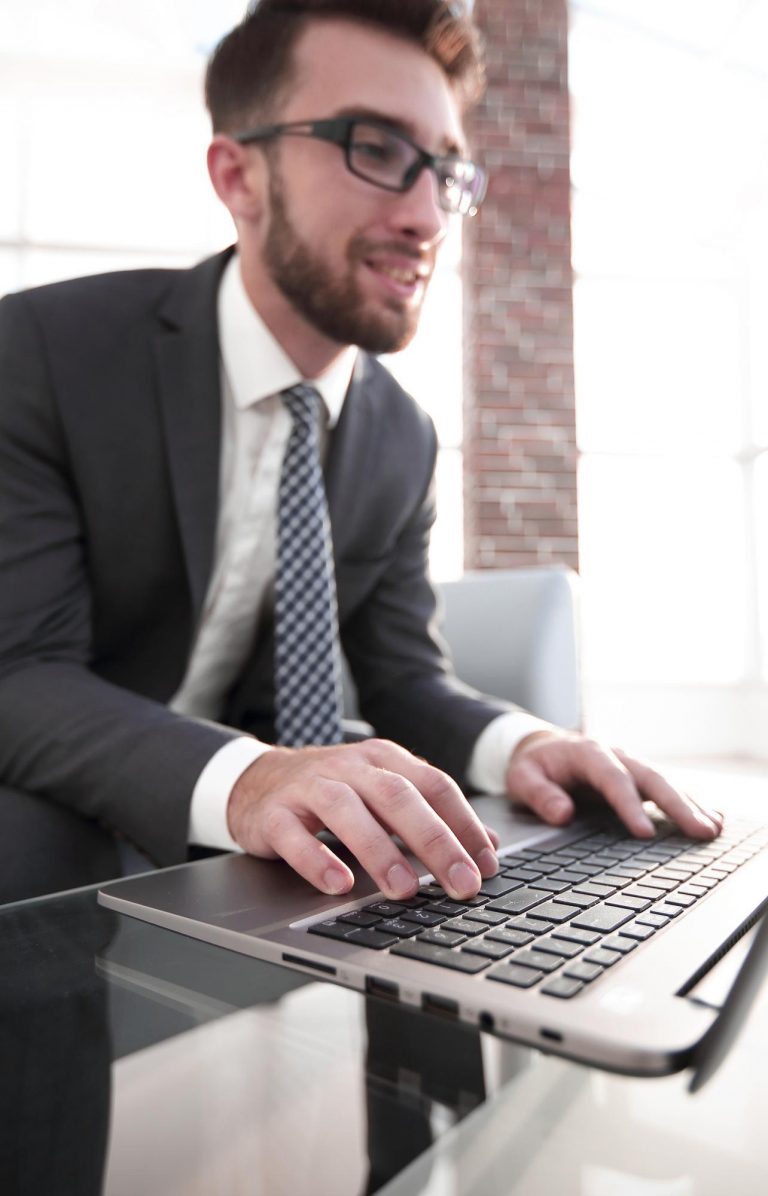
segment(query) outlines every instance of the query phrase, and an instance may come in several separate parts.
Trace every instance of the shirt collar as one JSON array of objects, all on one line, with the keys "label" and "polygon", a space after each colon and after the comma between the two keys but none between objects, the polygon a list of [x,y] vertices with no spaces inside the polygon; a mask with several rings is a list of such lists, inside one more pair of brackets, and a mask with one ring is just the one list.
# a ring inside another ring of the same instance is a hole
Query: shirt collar
[{"label": "shirt collar", "polygon": [[338,421],[354,368],[357,355],[357,348],[350,345],[319,379],[304,379],[254,308],[245,291],[239,266],[239,256],[234,254],[224,270],[218,294],[219,339],[224,367],[237,408],[243,409],[301,382],[306,382],[316,387],[322,397],[328,413],[328,426],[333,428]]}]

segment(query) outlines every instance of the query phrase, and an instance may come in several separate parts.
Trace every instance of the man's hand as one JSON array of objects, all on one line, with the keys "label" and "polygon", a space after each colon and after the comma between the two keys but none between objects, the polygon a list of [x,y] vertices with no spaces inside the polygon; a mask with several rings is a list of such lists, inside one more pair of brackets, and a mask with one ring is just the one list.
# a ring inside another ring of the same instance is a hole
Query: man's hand
[{"label": "man's hand", "polygon": [[507,791],[513,799],[528,807],[546,822],[557,826],[567,824],[576,811],[572,791],[585,788],[605,800],[633,834],[641,838],[651,838],[654,833],[654,825],[643,808],[643,800],[652,800],[660,810],[676,823],[684,834],[697,839],[711,839],[720,834],[724,817],[718,812],[704,809],[685,794],[677,790],[652,768],[617,749],[612,750],[578,734],[554,730],[533,733],[522,740],[512,754],[506,776]]},{"label": "man's hand", "polygon": [[482,824],[455,783],[448,776],[393,743],[372,739],[349,745],[298,749],[276,748],[264,754],[241,775],[228,801],[229,832],[243,849],[260,857],[284,859],[294,870],[326,894],[343,894],[354,885],[351,871],[315,833],[326,828],[342,841],[391,900],[415,895],[419,878],[391,836],[397,835],[455,900],[476,895],[482,878],[494,875],[498,868],[495,836]]}]

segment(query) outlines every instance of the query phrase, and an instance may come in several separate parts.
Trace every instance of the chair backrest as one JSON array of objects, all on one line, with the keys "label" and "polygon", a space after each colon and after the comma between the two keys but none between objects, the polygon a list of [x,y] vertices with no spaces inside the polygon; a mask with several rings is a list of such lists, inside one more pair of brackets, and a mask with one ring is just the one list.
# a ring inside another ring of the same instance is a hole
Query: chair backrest
[{"label": "chair backrest", "polygon": [[[457,580],[437,584],[443,615],[441,630],[449,648],[457,675],[466,683],[483,692],[519,704],[532,713],[567,729],[579,729],[582,718],[577,626],[577,575],[565,566],[540,566],[507,570],[469,571]],[[345,714],[351,719],[358,718],[354,686],[344,665]]]},{"label": "chair backrest", "polygon": [[505,570],[486,570],[467,572],[459,579],[437,586],[443,605],[442,631],[450,649],[457,676],[477,689],[519,704],[536,715],[568,729],[579,729],[582,715],[577,618],[577,575],[566,566],[540,566]]}]

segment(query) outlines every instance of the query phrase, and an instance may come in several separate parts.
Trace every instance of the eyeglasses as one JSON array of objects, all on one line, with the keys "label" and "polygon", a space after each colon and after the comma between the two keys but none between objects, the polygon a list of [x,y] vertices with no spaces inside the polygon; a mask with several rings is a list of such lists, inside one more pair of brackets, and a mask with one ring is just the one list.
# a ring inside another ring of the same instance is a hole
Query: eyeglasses
[{"label": "eyeglasses", "polygon": [[424,169],[430,169],[436,177],[438,204],[447,212],[470,216],[475,214],[485,196],[487,180],[484,170],[476,164],[457,155],[432,155],[384,121],[355,118],[338,118],[325,120],[296,122],[257,127],[231,135],[240,144],[253,143],[284,135],[304,136],[329,142],[343,149],[347,168],[355,176],[391,192],[404,193],[412,187]]}]

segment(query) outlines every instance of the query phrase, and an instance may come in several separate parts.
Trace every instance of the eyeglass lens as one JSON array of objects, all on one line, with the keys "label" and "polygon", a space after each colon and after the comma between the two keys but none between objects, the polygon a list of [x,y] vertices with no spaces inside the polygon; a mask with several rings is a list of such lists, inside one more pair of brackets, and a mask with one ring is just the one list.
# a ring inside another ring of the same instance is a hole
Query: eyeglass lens
[{"label": "eyeglass lens", "polygon": [[[423,160],[415,147],[395,133],[379,126],[357,121],[350,129],[348,147],[348,161],[350,169],[364,179],[388,189],[400,191],[406,190],[415,180],[415,175]],[[441,205],[451,212],[467,212],[475,198],[475,168],[457,158],[439,163],[436,171]]]}]

